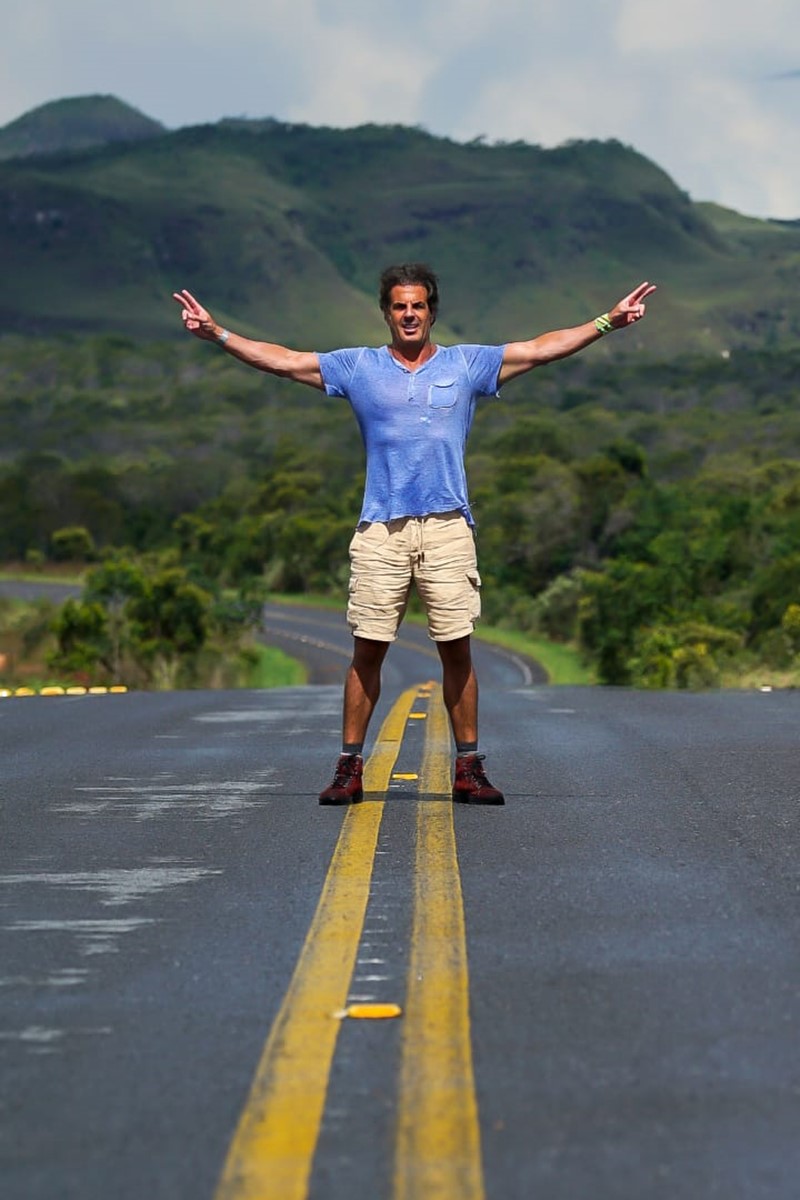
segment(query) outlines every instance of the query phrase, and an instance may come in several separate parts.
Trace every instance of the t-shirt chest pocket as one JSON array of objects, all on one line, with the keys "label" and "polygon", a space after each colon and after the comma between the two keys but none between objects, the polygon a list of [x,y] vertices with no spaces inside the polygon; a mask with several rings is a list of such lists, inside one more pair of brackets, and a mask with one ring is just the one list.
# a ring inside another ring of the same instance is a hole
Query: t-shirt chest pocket
[{"label": "t-shirt chest pocket", "polygon": [[457,391],[456,380],[441,380],[429,386],[428,391],[428,403],[431,409],[442,410],[450,409],[455,406],[457,398]]}]

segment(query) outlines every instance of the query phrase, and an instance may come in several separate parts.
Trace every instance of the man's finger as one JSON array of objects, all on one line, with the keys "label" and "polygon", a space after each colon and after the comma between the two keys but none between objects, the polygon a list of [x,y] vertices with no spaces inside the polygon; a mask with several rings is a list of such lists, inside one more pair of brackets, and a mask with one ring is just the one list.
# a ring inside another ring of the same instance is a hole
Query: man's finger
[{"label": "man's finger", "polygon": [[202,307],[195,297],[186,289],[182,289],[179,293],[174,294],[175,297],[181,304],[198,314]]},{"label": "man's finger", "polygon": [[639,303],[656,290],[656,286],[646,281],[641,284],[625,298],[625,302],[633,304]]}]

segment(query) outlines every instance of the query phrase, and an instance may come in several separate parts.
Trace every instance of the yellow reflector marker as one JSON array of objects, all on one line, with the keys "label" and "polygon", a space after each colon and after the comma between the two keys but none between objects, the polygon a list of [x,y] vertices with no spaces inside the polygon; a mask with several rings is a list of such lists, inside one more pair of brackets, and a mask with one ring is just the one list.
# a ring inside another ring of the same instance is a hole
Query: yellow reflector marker
[{"label": "yellow reflector marker", "polygon": [[32,696],[36,694],[35,690],[27,687],[19,687],[14,690],[14,695],[18,697],[28,696]]},{"label": "yellow reflector marker", "polygon": [[409,720],[415,719],[419,720],[423,720],[427,719],[427,713],[415,712],[409,714]]},{"label": "yellow reflector marker", "polygon": [[85,695],[87,690],[84,686],[71,686],[66,689],[66,694],[74,696],[79,695]]},{"label": "yellow reflector marker", "polygon": [[64,695],[64,688],[60,686],[49,686],[41,689],[40,694],[44,696]]},{"label": "yellow reflector marker", "polygon": [[333,1015],[337,1018],[342,1019],[348,1018],[355,1019],[381,1019],[396,1018],[402,1015],[402,1010],[400,1006],[394,1003],[353,1003],[346,1008],[338,1011]]},{"label": "yellow reflector marker", "polygon": [[110,694],[123,694],[128,692],[127,686],[119,685],[110,686],[108,690]]},{"label": "yellow reflector marker", "polygon": [[93,686],[88,689],[89,694],[96,695],[107,694],[108,688],[104,686]]},{"label": "yellow reflector marker", "polygon": [[413,781],[419,778],[418,774],[414,773],[394,773],[391,778],[395,780],[400,780]]}]

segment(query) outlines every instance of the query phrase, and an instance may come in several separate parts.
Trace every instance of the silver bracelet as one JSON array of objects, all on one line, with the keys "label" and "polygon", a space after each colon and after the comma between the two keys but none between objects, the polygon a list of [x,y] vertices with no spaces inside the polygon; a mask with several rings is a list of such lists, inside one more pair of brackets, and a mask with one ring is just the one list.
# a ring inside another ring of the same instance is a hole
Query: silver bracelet
[{"label": "silver bracelet", "polygon": [[220,333],[217,335],[216,340],[219,344],[224,346],[228,340],[230,336],[230,332],[226,329],[222,329]]}]

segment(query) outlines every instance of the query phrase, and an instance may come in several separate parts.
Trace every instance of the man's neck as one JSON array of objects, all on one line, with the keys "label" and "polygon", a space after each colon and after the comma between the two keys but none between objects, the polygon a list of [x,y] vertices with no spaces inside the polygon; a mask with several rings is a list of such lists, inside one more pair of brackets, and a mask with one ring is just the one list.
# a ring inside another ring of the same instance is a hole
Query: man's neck
[{"label": "man's neck", "polygon": [[401,347],[393,343],[388,348],[391,355],[400,363],[408,369],[413,371],[419,368],[435,354],[437,347],[428,341],[417,346],[410,345]]}]

